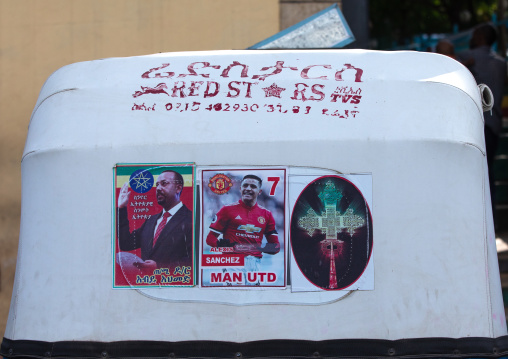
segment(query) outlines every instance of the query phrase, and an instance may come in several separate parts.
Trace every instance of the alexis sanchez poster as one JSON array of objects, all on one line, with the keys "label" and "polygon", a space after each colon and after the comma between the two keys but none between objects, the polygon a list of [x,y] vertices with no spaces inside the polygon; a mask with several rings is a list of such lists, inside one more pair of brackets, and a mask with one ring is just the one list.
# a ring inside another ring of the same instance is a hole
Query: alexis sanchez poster
[{"label": "alexis sanchez poster", "polygon": [[286,288],[287,246],[286,236],[287,206],[287,167],[249,167],[241,168],[237,167],[201,168],[198,173],[201,183],[201,206],[200,267],[200,287],[231,288]]}]

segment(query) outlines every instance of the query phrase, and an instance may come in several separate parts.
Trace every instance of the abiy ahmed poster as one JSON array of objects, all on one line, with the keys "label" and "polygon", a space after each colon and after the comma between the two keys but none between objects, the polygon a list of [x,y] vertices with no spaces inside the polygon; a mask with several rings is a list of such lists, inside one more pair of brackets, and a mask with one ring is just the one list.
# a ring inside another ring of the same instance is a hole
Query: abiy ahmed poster
[{"label": "abiy ahmed poster", "polygon": [[243,288],[286,288],[286,229],[287,171],[286,167],[268,168],[254,167],[246,168],[215,168],[203,169],[198,172],[201,182],[201,251],[200,256],[201,274],[200,287]]},{"label": "abiy ahmed poster", "polygon": [[193,164],[184,164],[130,165],[118,164],[114,170],[114,241],[113,245],[114,253],[114,288],[165,286],[194,286],[194,168]]}]

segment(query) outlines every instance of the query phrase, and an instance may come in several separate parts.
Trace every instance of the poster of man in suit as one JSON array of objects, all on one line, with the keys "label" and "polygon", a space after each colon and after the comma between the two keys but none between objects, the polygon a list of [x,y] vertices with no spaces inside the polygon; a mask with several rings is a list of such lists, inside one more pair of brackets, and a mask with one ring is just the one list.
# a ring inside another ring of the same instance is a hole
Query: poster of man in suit
[{"label": "poster of man in suit", "polygon": [[115,169],[115,208],[114,212],[115,230],[114,251],[115,255],[114,274],[114,287],[187,286],[194,286],[194,166],[190,164],[164,165],[117,165]]}]

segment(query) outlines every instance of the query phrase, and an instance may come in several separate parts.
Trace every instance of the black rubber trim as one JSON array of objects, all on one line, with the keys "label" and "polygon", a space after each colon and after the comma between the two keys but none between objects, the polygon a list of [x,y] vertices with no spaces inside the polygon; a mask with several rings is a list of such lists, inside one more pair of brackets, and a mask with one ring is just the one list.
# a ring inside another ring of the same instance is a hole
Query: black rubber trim
[{"label": "black rubber trim", "polygon": [[195,341],[173,342],[147,341],[93,342],[75,341],[49,342],[25,340],[12,340],[4,338],[0,350],[0,354],[6,358],[146,358],[230,358],[234,359],[255,358],[409,358],[498,358],[508,355],[508,335],[497,338],[426,338],[394,340],[356,339],[344,339],[320,341],[286,340],[269,340],[240,343],[211,341]]}]

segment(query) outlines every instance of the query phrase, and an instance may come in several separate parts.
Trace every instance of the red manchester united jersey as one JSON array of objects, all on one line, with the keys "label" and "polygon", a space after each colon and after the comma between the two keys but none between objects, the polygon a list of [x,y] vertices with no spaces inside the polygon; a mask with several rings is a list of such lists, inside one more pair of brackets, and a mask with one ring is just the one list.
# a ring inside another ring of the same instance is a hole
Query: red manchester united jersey
[{"label": "red manchester united jersey", "polygon": [[[230,242],[240,244],[252,244],[260,246],[264,235],[267,237],[267,241],[271,243],[279,243],[277,237],[271,235],[276,234],[275,221],[271,212],[256,203],[253,207],[249,207],[241,201],[234,204],[224,206],[218,212],[214,221],[210,226],[212,230],[222,233],[224,238],[227,238]],[[261,257],[262,253],[258,251],[244,253],[246,254]]]}]

